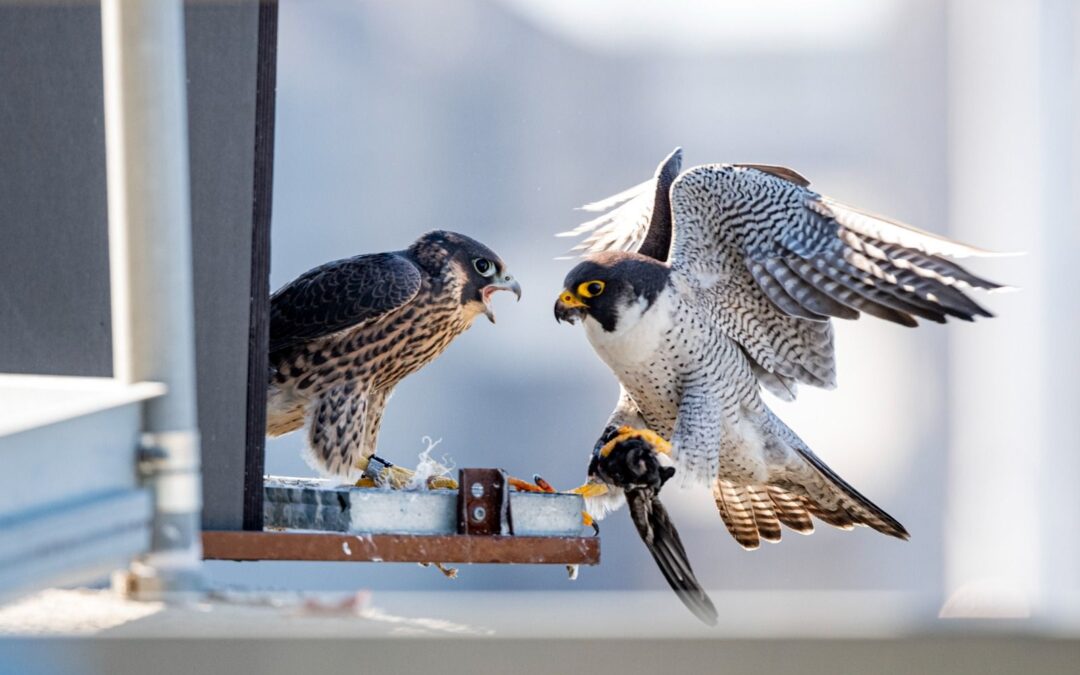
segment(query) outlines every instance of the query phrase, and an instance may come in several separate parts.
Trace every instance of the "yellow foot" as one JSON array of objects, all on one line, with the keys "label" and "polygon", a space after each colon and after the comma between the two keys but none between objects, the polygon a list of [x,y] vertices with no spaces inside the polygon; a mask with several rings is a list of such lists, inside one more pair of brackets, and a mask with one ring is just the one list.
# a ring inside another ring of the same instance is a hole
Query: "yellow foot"
[{"label": "yellow foot", "polygon": [[609,489],[606,484],[595,482],[590,482],[575,488],[569,491],[572,494],[577,494],[587,498],[594,498],[607,494]]},{"label": "yellow foot", "polygon": [[[415,475],[415,471],[391,464],[376,457],[374,458],[363,458],[357,464],[357,468],[363,471],[365,475],[355,482],[357,487],[375,487],[387,485],[393,489],[403,489],[413,481]],[[429,489],[458,489],[458,484],[456,480],[442,475],[433,475],[427,478],[426,484]],[[444,470],[449,470],[444,467],[439,467]]]},{"label": "yellow foot", "polygon": [[600,457],[607,457],[614,449],[620,443],[636,438],[644,441],[652,446],[655,452],[671,456],[671,444],[666,440],[654,432],[648,429],[638,429],[627,426],[622,426],[617,431],[617,435],[609,441],[600,449],[599,453]]},{"label": "yellow foot", "polygon": [[506,476],[509,486],[519,491],[525,492],[546,493],[552,493],[556,491],[548,483],[538,476],[534,476],[534,482],[530,482],[511,476]]}]

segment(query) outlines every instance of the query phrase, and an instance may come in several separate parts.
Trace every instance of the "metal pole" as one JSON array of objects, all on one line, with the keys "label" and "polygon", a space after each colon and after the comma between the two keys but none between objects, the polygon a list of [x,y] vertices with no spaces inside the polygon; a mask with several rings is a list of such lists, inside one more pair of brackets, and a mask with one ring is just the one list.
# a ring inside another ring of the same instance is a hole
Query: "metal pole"
[{"label": "metal pole", "polygon": [[195,392],[194,328],[183,9],[181,0],[102,0],[102,27],[114,366],[114,377],[124,382],[155,381],[168,385],[167,395],[149,402],[145,410],[142,470],[154,496],[155,510],[150,554],[135,563],[125,578],[127,589],[139,597],[156,597],[169,592],[196,590],[201,584],[199,445]]}]

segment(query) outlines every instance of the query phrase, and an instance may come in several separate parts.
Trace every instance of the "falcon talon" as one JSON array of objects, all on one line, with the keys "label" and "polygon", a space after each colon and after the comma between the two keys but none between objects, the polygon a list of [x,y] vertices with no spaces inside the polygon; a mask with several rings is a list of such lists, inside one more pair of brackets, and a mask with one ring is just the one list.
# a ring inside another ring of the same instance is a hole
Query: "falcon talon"
[{"label": "falcon talon", "polygon": [[555,493],[557,492],[543,477],[538,474],[534,474],[533,479],[534,484],[538,487],[543,491],[549,493]]},{"label": "falcon talon", "polygon": [[522,480],[512,476],[507,476],[507,482],[509,486],[520,492],[526,492],[543,493],[547,491],[539,485]]},{"label": "falcon talon", "polygon": [[586,511],[582,511],[582,525],[593,528],[593,536],[599,536],[600,532],[600,528],[597,520],[590,514]]}]

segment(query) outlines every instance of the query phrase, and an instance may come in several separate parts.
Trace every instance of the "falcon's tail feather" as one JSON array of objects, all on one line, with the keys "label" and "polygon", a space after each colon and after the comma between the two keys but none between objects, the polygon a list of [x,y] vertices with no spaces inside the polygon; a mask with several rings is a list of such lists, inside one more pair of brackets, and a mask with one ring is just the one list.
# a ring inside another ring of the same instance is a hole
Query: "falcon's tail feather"
[{"label": "falcon's tail feather", "polygon": [[798,490],[792,490],[788,484],[780,487],[796,494],[800,499],[805,510],[822,521],[842,529],[851,529],[855,525],[867,526],[884,534],[905,540],[910,536],[904,526],[845,481],[814,453],[809,448],[795,433],[776,416],[770,413],[768,425],[774,439],[799,455],[807,463],[807,468],[823,479],[830,495],[814,495],[811,486],[821,486],[817,480],[805,480]]},{"label": "falcon's tail feather", "polygon": [[755,504],[751,497],[753,489],[727,480],[719,479],[713,483],[713,495],[718,510],[730,534],[744,549],[753,550],[759,547],[761,538],[755,512]]},{"label": "falcon's tail feather", "polygon": [[713,493],[717,508],[729,532],[745,550],[756,550],[762,541],[776,543],[782,540],[781,524],[801,534],[810,534],[815,530],[811,515],[815,515],[825,522],[844,529],[852,529],[853,523],[849,516],[825,511],[814,503],[776,486],[768,485],[738,485],[728,480],[718,479],[713,486]]},{"label": "falcon's tail feather", "polygon": [[801,534],[810,534],[814,529],[813,517],[840,529],[851,530],[857,525],[866,526],[890,536],[906,540],[910,537],[903,525],[848,484],[819,458],[775,415],[771,415],[765,427],[772,440],[801,457],[805,463],[802,470],[769,484],[744,483],[729,479],[717,478],[713,485],[713,493],[719,513],[730,533],[740,545],[749,550],[758,548],[761,540],[777,543],[781,538],[780,523]]},{"label": "falcon's tail feather", "polygon": [[800,534],[808,535],[814,532],[814,524],[810,513],[804,508],[801,498],[779,487],[771,486],[763,486],[772,502],[777,519],[784,525]]},{"label": "falcon's tail feather", "polygon": [[837,499],[835,507],[830,509],[820,502],[808,496],[803,496],[802,501],[806,510],[819,519],[841,529],[852,529],[854,525],[867,526],[881,533],[901,539],[907,540],[911,537],[902,524],[859,492],[836,474],[819,458],[804,446],[795,448],[804,459],[827,480]]},{"label": "falcon's tail feather", "polygon": [[826,476],[836,493],[836,504],[831,508],[805,494],[773,485],[735,485],[728,481],[718,481],[714,486],[714,496],[719,513],[732,537],[746,550],[758,549],[761,541],[778,542],[783,538],[780,523],[801,534],[811,534],[814,530],[813,517],[841,530],[852,530],[857,525],[866,526],[888,535],[907,540],[910,536],[902,525],[831,472]]}]

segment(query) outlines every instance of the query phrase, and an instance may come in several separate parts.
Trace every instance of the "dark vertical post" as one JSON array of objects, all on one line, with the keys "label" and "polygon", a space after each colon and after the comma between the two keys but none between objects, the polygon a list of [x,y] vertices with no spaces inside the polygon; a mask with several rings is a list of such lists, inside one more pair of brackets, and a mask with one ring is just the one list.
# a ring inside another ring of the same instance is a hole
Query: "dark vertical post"
[{"label": "dark vertical post", "polygon": [[276,81],[278,0],[260,0],[258,20],[258,55],[254,144],[254,186],[251,261],[251,291],[245,460],[243,529],[248,530],[261,530],[263,526],[263,480],[265,461],[265,434],[267,385],[269,317],[270,232],[272,207]]},{"label": "dark vertical post", "polygon": [[244,528],[246,463],[249,423],[249,362],[253,356],[250,314],[253,300],[266,294],[258,272],[251,270],[253,241],[260,236],[252,203],[258,203],[256,184],[256,159],[257,79],[259,71],[260,4],[258,0],[190,0],[185,3],[191,176],[191,199],[199,419],[202,442],[203,529],[238,530]]}]

